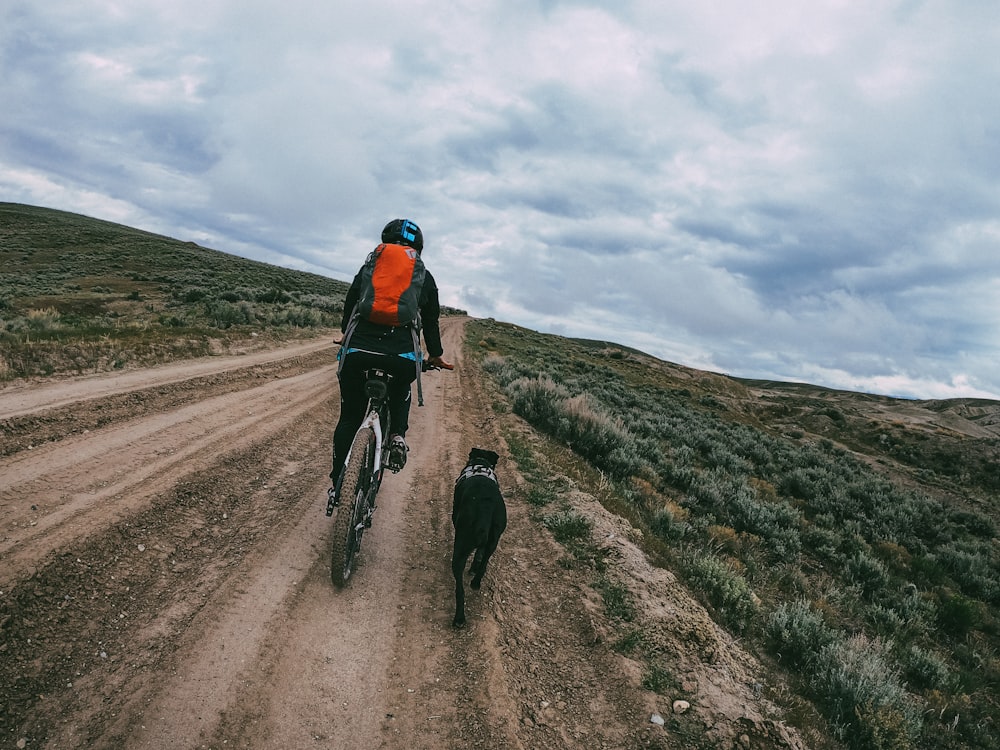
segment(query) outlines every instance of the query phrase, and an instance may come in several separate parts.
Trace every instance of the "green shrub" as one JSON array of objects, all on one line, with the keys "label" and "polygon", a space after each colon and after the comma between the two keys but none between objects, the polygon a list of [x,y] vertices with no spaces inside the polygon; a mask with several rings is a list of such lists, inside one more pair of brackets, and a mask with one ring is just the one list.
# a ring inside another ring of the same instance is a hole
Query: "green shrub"
[{"label": "green shrub", "polygon": [[52,331],[60,328],[60,321],[61,315],[55,308],[45,308],[27,310],[26,317],[28,328],[34,331]]},{"label": "green shrub", "polygon": [[864,595],[870,598],[878,594],[886,585],[888,581],[888,573],[884,565],[877,559],[864,552],[858,551],[846,563],[844,569],[844,575],[849,582],[859,587]]},{"label": "green shrub", "polygon": [[617,478],[627,478],[640,467],[641,459],[632,439],[620,420],[611,417],[601,411],[592,397],[586,394],[571,395],[570,391],[547,376],[540,375],[534,378],[519,378],[509,383],[506,389],[511,398],[513,411],[566,444],[597,467]]},{"label": "green shrub", "polygon": [[893,608],[877,602],[868,606],[864,611],[865,619],[874,633],[886,637],[894,637],[901,633],[905,623],[902,615]]},{"label": "green shrub", "polygon": [[727,504],[728,519],[737,531],[747,531],[763,538],[774,557],[780,560],[794,559],[802,547],[798,529],[800,514],[784,501],[767,502],[760,499],[756,490],[744,482]]},{"label": "green shrub", "polygon": [[883,704],[868,704],[855,706],[854,720],[847,734],[848,746],[854,750],[913,750],[914,742],[920,733],[921,727],[919,715],[912,707],[901,707],[893,703]]},{"label": "green shrub", "polygon": [[540,376],[533,378],[521,378],[512,382],[507,389],[511,395],[513,411],[528,421],[548,429],[557,424],[560,416],[560,403],[570,396],[567,390],[547,377]]},{"label": "green shrub", "polygon": [[543,519],[544,526],[550,530],[556,540],[564,544],[581,541],[589,538],[592,527],[592,523],[586,517],[574,510],[566,510],[547,515]]},{"label": "green shrub", "polygon": [[838,549],[841,544],[841,534],[839,530],[814,523],[806,528],[802,534],[802,545],[809,550],[811,554],[820,559],[830,562],[838,559]]},{"label": "green shrub", "polygon": [[283,290],[279,289],[270,289],[259,292],[254,299],[258,302],[271,304],[276,303],[285,303],[291,301],[291,298],[289,294]]},{"label": "green shrub", "polygon": [[834,729],[835,735],[850,747],[859,750],[911,750],[920,731],[921,724],[919,711],[900,683],[897,673],[890,667],[883,645],[862,636],[856,636],[846,641],[837,640],[824,647],[817,658],[810,682],[810,688]]},{"label": "green shrub", "polygon": [[909,682],[918,688],[948,691],[954,687],[954,681],[951,671],[942,657],[935,652],[923,649],[914,644],[903,654],[902,661],[905,676]]},{"label": "green shrub", "polygon": [[254,321],[256,317],[251,305],[246,302],[230,303],[220,299],[207,304],[206,313],[212,326],[219,328],[226,329],[236,325],[245,325]]},{"label": "green shrub", "polygon": [[603,413],[590,395],[582,394],[565,399],[559,406],[560,418],[555,435],[568,444],[575,452],[591,461],[596,467],[608,470],[614,477],[625,478],[637,471],[641,461],[636,451],[630,450],[633,441],[621,420]]},{"label": "green shrub", "polygon": [[974,601],[962,595],[944,589],[938,596],[938,625],[946,633],[955,637],[963,637],[979,623],[979,608]]},{"label": "green shrub", "polygon": [[650,520],[650,528],[657,536],[667,541],[674,542],[678,541],[682,539],[691,532],[691,527],[687,522],[678,520],[669,508],[661,508],[654,513]]},{"label": "green shrub", "polygon": [[550,486],[536,486],[530,488],[526,496],[526,501],[531,505],[538,507],[542,507],[551,503],[557,497],[555,492]]},{"label": "green shrub", "polygon": [[203,300],[208,297],[208,291],[201,288],[190,288],[179,293],[179,296],[182,301],[189,304]]},{"label": "green shrub", "polygon": [[746,580],[731,566],[711,555],[700,553],[696,553],[682,562],[685,578],[690,587],[705,594],[710,604],[716,609],[723,621],[738,631],[744,631],[749,625],[757,610],[754,594]]},{"label": "green shrub", "polygon": [[675,692],[679,686],[679,682],[672,672],[664,667],[656,663],[652,663],[647,666],[642,679],[642,687],[647,690],[658,694],[665,695]]},{"label": "green shrub", "polygon": [[637,627],[628,631],[612,644],[612,647],[616,652],[627,655],[646,645],[647,639],[643,631]]},{"label": "green shrub", "polygon": [[764,631],[769,649],[781,658],[781,663],[791,668],[801,669],[815,663],[823,649],[838,639],[836,632],[826,624],[822,615],[811,607],[808,602],[800,600],[792,603],[783,603],[768,615],[765,625]]},{"label": "green shrub", "polygon": [[893,599],[892,606],[902,619],[904,626],[911,637],[919,637],[929,632],[937,617],[937,608],[935,604],[930,598],[923,596],[915,585],[909,584]]},{"label": "green shrub", "polygon": [[980,540],[970,540],[965,543],[951,542],[942,546],[938,552],[938,558],[942,567],[954,581],[958,583],[964,593],[987,602],[1000,604],[1000,577],[990,561],[991,556],[988,549],[980,550]]},{"label": "green shrub", "polygon": [[301,328],[309,328],[321,326],[328,322],[320,311],[298,305],[294,305],[272,311],[268,316],[268,324],[272,326],[287,326]]}]

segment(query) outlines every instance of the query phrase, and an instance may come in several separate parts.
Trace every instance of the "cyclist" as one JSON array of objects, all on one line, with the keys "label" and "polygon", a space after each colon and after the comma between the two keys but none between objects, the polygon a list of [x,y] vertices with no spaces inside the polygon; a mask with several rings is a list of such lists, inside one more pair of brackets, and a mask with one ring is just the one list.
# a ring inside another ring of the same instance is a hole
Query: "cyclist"
[{"label": "cyclist", "polygon": [[[414,340],[410,325],[386,326],[359,318],[349,341],[349,348],[340,350],[337,358],[343,358],[339,373],[341,404],[340,415],[333,439],[330,499],[335,499],[337,482],[354,435],[363,421],[367,402],[364,386],[366,369],[379,368],[393,375],[389,396],[389,406],[392,433],[389,438],[390,450],[388,467],[396,472],[405,465],[408,448],[405,442],[411,399],[411,384],[416,378]],[[419,301],[422,329],[431,365],[452,370],[452,365],[444,360],[439,325],[440,305],[437,285],[430,272],[426,271]],[[422,232],[414,222],[404,219],[394,219],[384,227],[380,238],[383,243],[406,245],[422,255],[423,243]],[[341,330],[346,333],[360,296],[363,275],[360,270],[355,277],[345,300]]]}]

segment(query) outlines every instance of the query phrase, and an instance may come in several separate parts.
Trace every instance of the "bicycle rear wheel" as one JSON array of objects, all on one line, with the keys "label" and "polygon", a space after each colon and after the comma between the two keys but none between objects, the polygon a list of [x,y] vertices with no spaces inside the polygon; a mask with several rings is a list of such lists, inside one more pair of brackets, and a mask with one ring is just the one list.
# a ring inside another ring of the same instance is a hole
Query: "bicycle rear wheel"
[{"label": "bicycle rear wheel", "polygon": [[358,432],[351,446],[349,460],[345,467],[340,493],[340,504],[334,519],[332,547],[331,576],[333,584],[339,588],[344,586],[352,573],[363,531],[367,497],[374,465],[375,435],[370,427]]}]

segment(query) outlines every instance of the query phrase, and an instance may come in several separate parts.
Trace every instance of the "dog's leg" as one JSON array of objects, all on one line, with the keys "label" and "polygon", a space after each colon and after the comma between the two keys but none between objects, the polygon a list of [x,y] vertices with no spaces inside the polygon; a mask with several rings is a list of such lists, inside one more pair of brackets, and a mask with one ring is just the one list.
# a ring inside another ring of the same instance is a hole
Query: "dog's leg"
[{"label": "dog's leg", "polygon": [[494,520],[485,544],[477,549],[473,569],[474,576],[470,584],[473,589],[479,589],[487,568],[488,562],[496,550],[501,536],[506,526],[506,514],[504,506],[498,506]]},{"label": "dog's leg", "polygon": [[464,607],[465,594],[463,581],[462,577],[467,554],[462,554],[462,536],[459,518],[461,503],[460,483],[457,483],[454,490],[452,512],[452,524],[455,531],[451,564],[453,576],[455,581],[455,597],[456,605],[453,626],[457,628],[463,627],[466,621]]},{"label": "dog's leg", "polygon": [[453,626],[457,628],[463,627],[466,623],[465,611],[464,607],[465,601],[465,596],[463,578],[464,569],[470,550],[459,550],[457,545],[453,552],[452,563],[452,570],[455,581],[455,596],[456,604],[455,615],[453,621]]},{"label": "dog's leg", "polygon": [[486,571],[487,563],[489,558],[489,554],[484,554],[482,559],[475,568],[473,577],[470,583],[471,587],[476,590],[480,589],[482,581]]},{"label": "dog's leg", "polygon": [[488,562],[496,548],[498,541],[491,538],[485,547],[477,548],[473,570],[473,577],[470,583],[471,587],[476,590],[480,589],[482,581],[486,571]]},{"label": "dog's leg", "polygon": [[[469,574],[474,579],[478,578],[481,579],[481,571],[484,567],[483,561],[484,547],[480,546],[475,551],[472,563],[469,568]],[[475,584],[473,588],[479,588]]]}]

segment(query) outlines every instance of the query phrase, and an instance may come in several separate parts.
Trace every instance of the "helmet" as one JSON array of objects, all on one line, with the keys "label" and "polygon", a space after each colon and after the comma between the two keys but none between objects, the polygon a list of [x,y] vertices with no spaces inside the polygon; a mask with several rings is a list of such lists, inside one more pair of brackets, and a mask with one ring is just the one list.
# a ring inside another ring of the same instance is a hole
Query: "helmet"
[{"label": "helmet", "polygon": [[414,248],[419,254],[422,250],[423,239],[421,230],[415,223],[407,219],[395,219],[387,224],[382,231],[381,238],[382,242],[405,245]]}]

